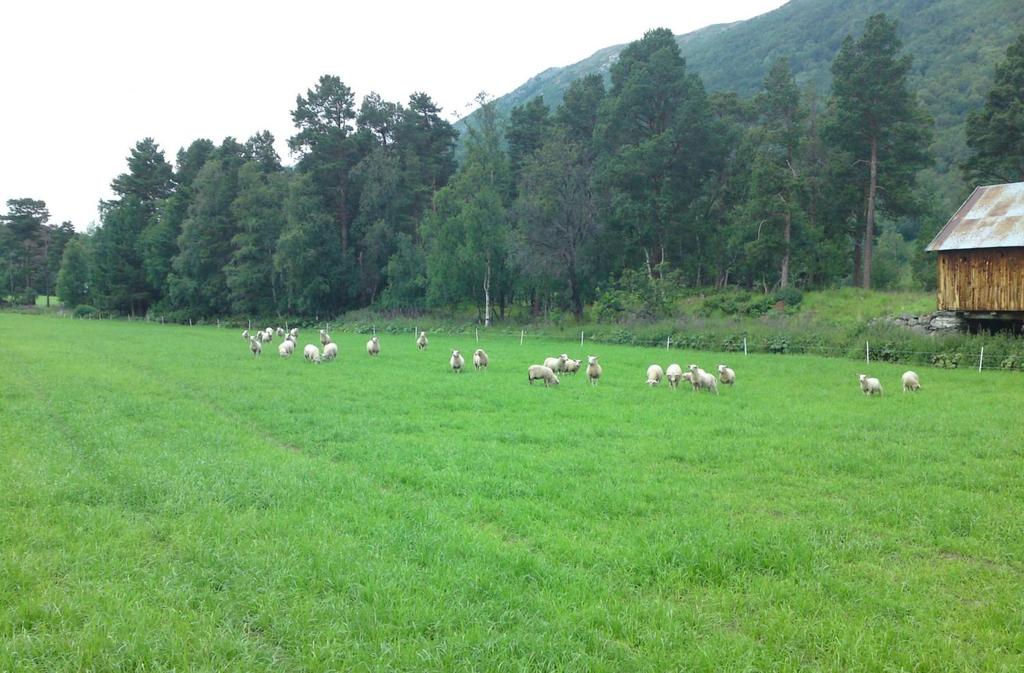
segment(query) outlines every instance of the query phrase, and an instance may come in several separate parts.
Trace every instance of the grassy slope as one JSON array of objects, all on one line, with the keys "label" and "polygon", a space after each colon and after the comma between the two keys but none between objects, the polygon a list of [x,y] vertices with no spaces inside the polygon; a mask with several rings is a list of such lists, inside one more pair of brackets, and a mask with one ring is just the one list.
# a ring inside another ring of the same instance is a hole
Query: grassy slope
[{"label": "grassy slope", "polygon": [[[415,352],[411,338],[385,337],[380,361],[362,355],[363,337],[341,337],[342,361],[318,367],[269,355],[254,361],[233,331],[0,315],[0,519],[0,670],[651,670],[1019,670],[1024,663],[1022,566],[1024,506],[1020,409],[1024,399],[1019,375],[928,370],[921,395],[896,395],[897,367],[873,365],[889,394],[868,400],[855,387],[856,362],[805,357],[752,356],[735,364],[740,383],[717,398],[642,386],[644,367],[665,351],[602,346],[606,378],[596,390],[577,377],[554,390],[526,386],[524,366],[570,344],[504,339],[486,343],[494,365],[488,374],[449,375],[446,348],[473,348],[468,339],[435,338],[426,353]],[[678,360],[714,364],[714,354],[677,353]]]}]

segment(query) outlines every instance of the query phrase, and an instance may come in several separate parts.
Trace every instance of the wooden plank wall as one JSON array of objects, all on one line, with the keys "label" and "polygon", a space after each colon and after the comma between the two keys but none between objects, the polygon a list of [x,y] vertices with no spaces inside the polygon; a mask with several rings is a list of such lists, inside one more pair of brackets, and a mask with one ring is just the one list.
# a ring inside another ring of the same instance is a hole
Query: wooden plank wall
[{"label": "wooden plank wall", "polygon": [[1024,248],[990,248],[940,252],[938,256],[938,309],[943,310],[984,311],[1024,311]]}]

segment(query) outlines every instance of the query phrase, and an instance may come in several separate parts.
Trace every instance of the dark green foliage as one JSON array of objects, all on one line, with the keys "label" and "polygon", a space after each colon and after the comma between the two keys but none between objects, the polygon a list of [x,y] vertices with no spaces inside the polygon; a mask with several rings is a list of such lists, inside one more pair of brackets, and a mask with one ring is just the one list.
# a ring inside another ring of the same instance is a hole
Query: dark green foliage
[{"label": "dark green foliage", "polygon": [[931,121],[909,89],[907,78],[913,61],[909,55],[900,55],[901,43],[897,35],[895,23],[881,13],[869,18],[859,40],[848,36],[832,64],[833,86],[825,137],[839,150],[847,154],[849,163],[857,168],[852,177],[862,198],[851,201],[849,219],[859,221],[855,236],[855,255],[859,264],[856,271],[865,288],[871,288],[874,239],[876,235],[876,212],[899,214],[913,211],[916,205],[913,190],[917,170],[927,165],[929,158],[926,148],[930,140]]},{"label": "dark green foliage", "polygon": [[967,180],[979,184],[1006,183],[1024,181],[1024,33],[1007,49],[1005,60],[996,65],[994,83],[986,98],[984,107],[971,113],[968,117],[966,127],[967,142],[971,155],[963,166]]},{"label": "dark green foliage", "polygon": [[506,135],[510,168],[514,178],[518,178],[519,173],[524,163],[543,143],[550,124],[549,110],[548,106],[544,104],[543,97],[537,97],[525,104],[514,108],[510,112],[508,128]]},{"label": "dark green foliage", "polygon": [[57,295],[66,307],[77,306],[91,300],[90,293],[90,280],[91,274],[87,248],[84,238],[76,236],[70,240],[65,247],[56,286]]}]

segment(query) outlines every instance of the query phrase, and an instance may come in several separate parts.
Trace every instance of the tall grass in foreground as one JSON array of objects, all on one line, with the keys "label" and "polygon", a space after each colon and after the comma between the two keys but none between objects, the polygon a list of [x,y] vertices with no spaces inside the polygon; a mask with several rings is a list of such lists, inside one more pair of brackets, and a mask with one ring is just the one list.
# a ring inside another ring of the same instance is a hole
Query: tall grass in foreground
[{"label": "tall grass in foreground", "polygon": [[[648,363],[669,364],[662,349],[602,345],[603,380],[592,389],[581,375],[551,389],[526,385],[526,366],[559,351],[585,356],[573,342],[481,338],[493,361],[489,372],[454,375],[447,370],[448,349],[474,350],[473,336],[435,335],[427,352],[416,352],[411,335],[383,335],[380,360],[365,356],[363,335],[340,335],[340,361],[319,366],[278,358],[273,347],[254,360],[236,330],[0,315],[0,670],[284,670],[879,671],[1018,671],[1024,667],[1024,380],[1014,373],[926,370],[917,396],[898,393],[899,365],[871,365],[887,390],[882,398],[864,398],[855,380],[864,363],[814,357],[671,352],[673,361],[734,365],[739,383],[717,397],[643,385]],[[317,340],[308,330],[298,346]]]}]

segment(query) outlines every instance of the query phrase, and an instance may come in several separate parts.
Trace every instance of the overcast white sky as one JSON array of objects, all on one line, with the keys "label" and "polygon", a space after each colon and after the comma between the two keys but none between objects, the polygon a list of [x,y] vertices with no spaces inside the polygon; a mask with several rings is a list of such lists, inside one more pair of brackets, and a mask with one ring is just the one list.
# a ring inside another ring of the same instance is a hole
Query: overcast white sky
[{"label": "overcast white sky", "polygon": [[172,162],[178,149],[203,136],[218,143],[229,134],[242,142],[256,131],[270,129],[285,163],[292,163],[284,142],[293,131],[290,116],[297,96],[313,86],[321,74],[336,74],[355,91],[357,103],[371,90],[389,100],[405,102],[412,91],[427,91],[452,121],[467,114],[478,91],[501,96],[548,67],[572,64],[604,47],[637,39],[649,28],[665,26],[678,35],[711,24],[748,18],[781,6],[785,0],[657,1],[653,0],[468,2],[286,2],[194,0],[147,2],[12,0],[0,3],[0,212],[6,212],[6,199],[28,197],[46,200],[54,223],[70,219],[80,231],[98,219],[97,201],[111,197],[109,183],[126,168],[125,156],[139,139],[153,136]]}]

